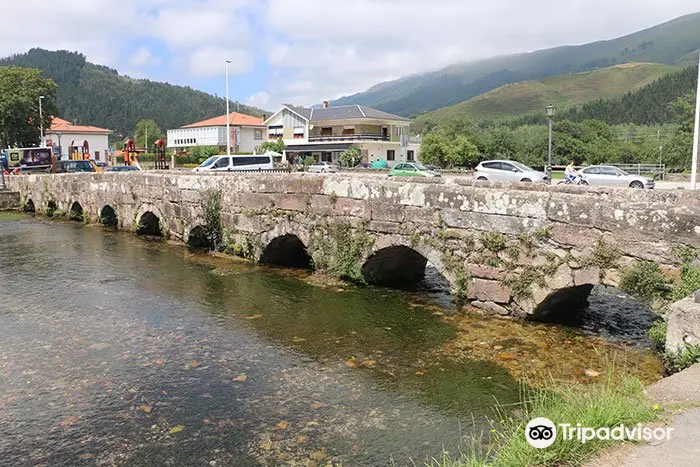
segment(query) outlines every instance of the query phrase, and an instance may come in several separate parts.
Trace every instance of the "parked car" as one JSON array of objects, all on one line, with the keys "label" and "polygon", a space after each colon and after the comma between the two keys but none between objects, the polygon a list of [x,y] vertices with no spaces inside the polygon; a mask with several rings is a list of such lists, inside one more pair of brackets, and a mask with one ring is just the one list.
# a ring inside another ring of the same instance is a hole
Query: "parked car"
[{"label": "parked car", "polygon": [[106,169],[107,172],[130,172],[141,171],[141,169],[136,166],[130,165],[132,166],[123,165],[119,165],[121,166],[112,166]]},{"label": "parked car", "polygon": [[652,178],[629,174],[615,166],[599,165],[595,165],[584,168],[578,172],[589,185],[594,186],[628,187],[639,189],[655,189],[655,182]]},{"label": "parked car", "polygon": [[328,162],[323,161],[310,165],[307,169],[307,171],[313,173],[336,173],[339,171],[338,167]]},{"label": "parked car", "polygon": [[397,164],[390,170],[389,175],[390,177],[401,176],[409,176],[432,177],[441,177],[440,173],[429,169],[421,164],[417,163],[408,163],[401,163]]},{"label": "parked car", "polygon": [[482,181],[505,181],[529,183],[545,183],[549,180],[545,173],[537,171],[518,162],[506,160],[482,161],[474,170],[474,179]]},{"label": "parked car", "polygon": [[56,173],[67,173],[90,172],[98,172],[100,171],[94,161],[90,160],[69,160],[65,161],[56,161]]},{"label": "parked car", "polygon": [[274,162],[272,157],[267,155],[234,156],[222,155],[212,156],[197,167],[193,169],[193,172],[222,172],[245,171],[270,170],[274,169]]}]

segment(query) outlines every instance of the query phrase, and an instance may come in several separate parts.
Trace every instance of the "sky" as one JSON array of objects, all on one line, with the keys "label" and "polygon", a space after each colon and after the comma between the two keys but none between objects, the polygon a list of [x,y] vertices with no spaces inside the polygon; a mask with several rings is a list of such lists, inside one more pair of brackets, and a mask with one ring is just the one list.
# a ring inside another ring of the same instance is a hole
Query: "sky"
[{"label": "sky", "polygon": [[0,0],[3,20],[0,35],[0,56],[26,52],[32,47],[83,52],[90,61],[117,69],[121,74],[187,86],[225,97],[225,61],[230,60],[230,99],[273,111],[282,104],[311,105],[365,90],[374,84],[412,74],[438,69],[451,64],[495,56],[609,39],[643,29],[700,10],[699,0],[349,0],[52,0],[48,10],[46,0]]}]

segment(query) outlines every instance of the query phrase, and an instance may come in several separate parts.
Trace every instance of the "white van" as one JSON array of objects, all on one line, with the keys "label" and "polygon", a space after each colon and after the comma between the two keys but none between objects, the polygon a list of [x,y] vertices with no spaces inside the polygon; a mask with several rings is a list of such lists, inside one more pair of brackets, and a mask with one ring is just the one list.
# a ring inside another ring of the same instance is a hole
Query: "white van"
[{"label": "white van", "polygon": [[192,171],[197,172],[222,172],[245,171],[272,170],[274,167],[274,160],[268,155],[254,155],[232,156],[221,155],[210,157],[199,166]]}]

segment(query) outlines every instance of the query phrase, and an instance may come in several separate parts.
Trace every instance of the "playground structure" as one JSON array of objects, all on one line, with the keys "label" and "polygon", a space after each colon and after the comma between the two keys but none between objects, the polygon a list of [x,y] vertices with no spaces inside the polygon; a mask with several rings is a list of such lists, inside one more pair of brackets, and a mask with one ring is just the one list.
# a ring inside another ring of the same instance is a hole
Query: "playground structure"
[{"label": "playground structure", "polygon": [[154,161],[156,170],[165,170],[169,169],[166,158],[166,148],[167,144],[165,140],[160,139],[154,142]]},{"label": "playground structure", "polygon": [[129,138],[124,144],[123,156],[124,160],[124,165],[129,166],[135,166],[141,168],[137,157],[139,152],[136,148],[135,142]]},{"label": "playground structure", "polygon": [[71,160],[90,160],[91,156],[89,150],[89,144],[87,140],[84,140],[82,145],[76,145],[73,140],[68,148],[69,158]]}]

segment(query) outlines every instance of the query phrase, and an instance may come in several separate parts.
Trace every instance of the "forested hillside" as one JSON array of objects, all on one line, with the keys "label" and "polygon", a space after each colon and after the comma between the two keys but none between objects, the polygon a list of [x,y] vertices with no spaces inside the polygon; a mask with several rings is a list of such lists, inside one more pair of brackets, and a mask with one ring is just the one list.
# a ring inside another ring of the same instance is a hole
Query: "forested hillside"
[{"label": "forested hillside", "polygon": [[[162,129],[170,129],[225,113],[225,100],[191,88],[146,80],[137,80],[121,75],[116,71],[106,67],[88,63],[82,54],[65,51],[52,52],[40,49],[33,49],[25,54],[17,55],[0,60],[0,66],[11,65],[39,69],[58,84],[57,98],[60,116],[68,120],[115,130],[115,137],[120,138],[133,133],[136,123],[142,119],[154,119]],[[240,104],[240,112],[255,115],[264,114],[263,110]]]},{"label": "forested hillside", "polygon": [[615,39],[576,46],[568,46],[454,65],[437,71],[410,76],[377,85],[364,92],[339,99],[333,104],[362,104],[405,116],[412,116],[464,101],[506,84],[572,73],[576,73],[631,62],[649,62],[685,66],[697,61],[697,52],[700,48],[700,13],[696,13],[632,34]]},{"label": "forested hillside", "polygon": [[521,82],[503,86],[462,103],[440,109],[423,115],[417,118],[440,125],[453,119],[466,117],[476,120],[487,120],[519,117],[529,114],[542,114],[547,104],[554,104],[562,111],[578,105],[603,98],[622,97],[627,93],[645,86],[679,69],[667,65],[651,63],[630,63],[582,73],[562,75],[542,80]]}]

